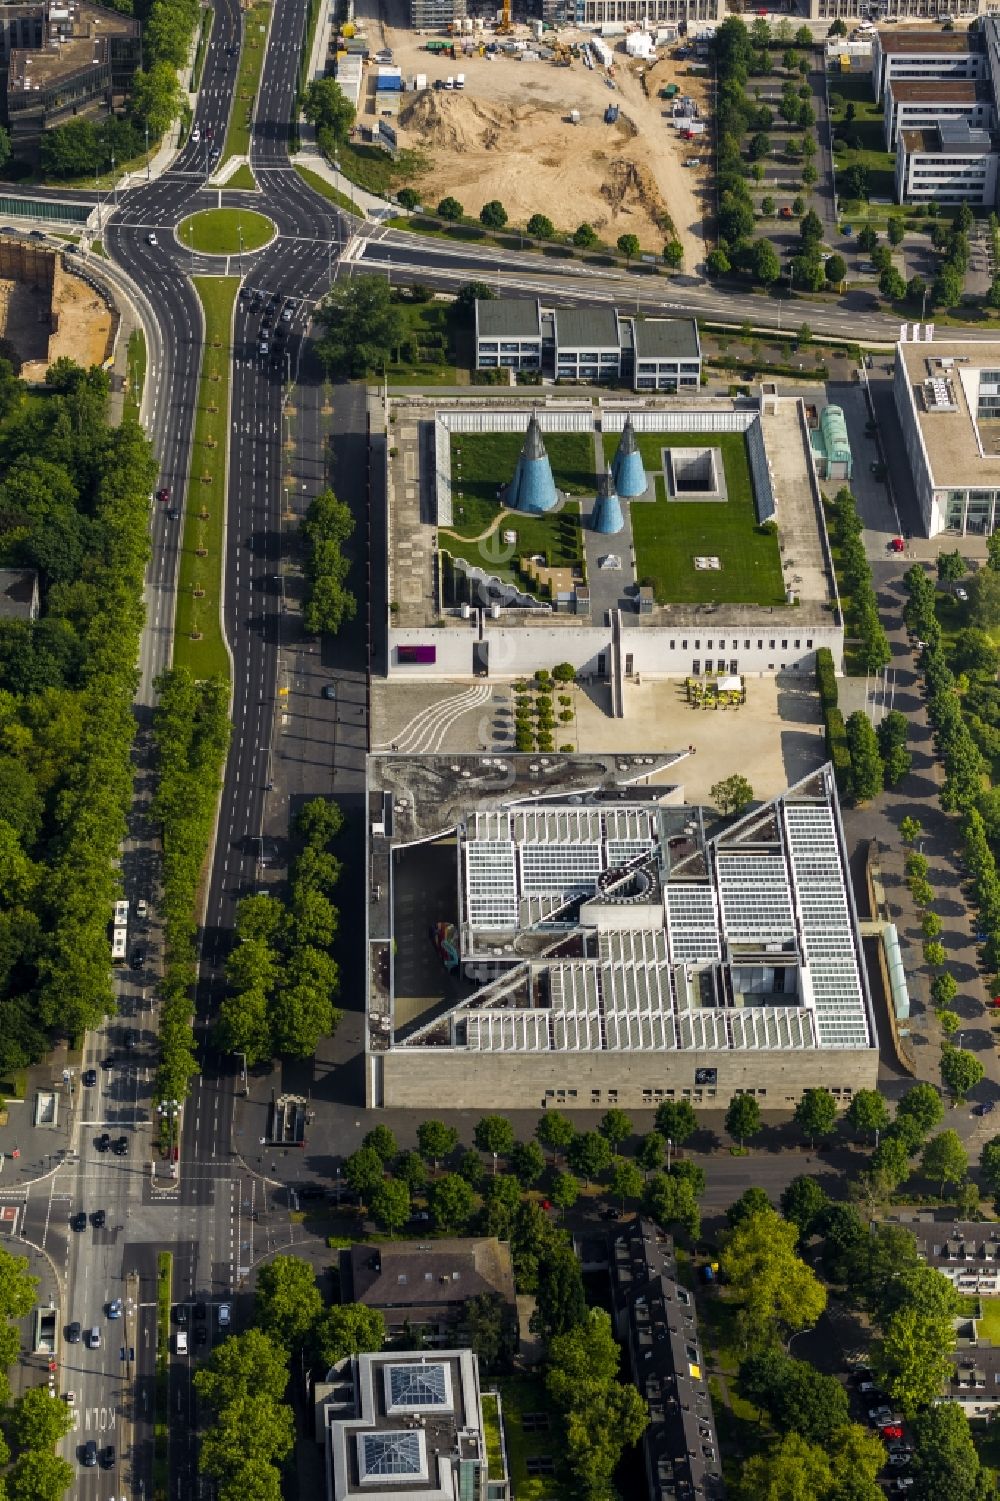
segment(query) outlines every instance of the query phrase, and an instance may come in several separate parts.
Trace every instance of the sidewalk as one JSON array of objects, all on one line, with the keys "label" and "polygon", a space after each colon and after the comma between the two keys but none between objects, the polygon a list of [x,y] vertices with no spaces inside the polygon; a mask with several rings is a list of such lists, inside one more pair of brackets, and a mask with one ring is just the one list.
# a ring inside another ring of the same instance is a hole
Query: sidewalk
[{"label": "sidewalk", "polygon": [[[70,1055],[65,1044],[59,1044],[43,1061],[27,1070],[24,1100],[6,1099],[7,1122],[0,1126],[0,1191],[19,1189],[27,1183],[46,1176],[64,1159],[70,1146],[75,1109],[80,1087],[78,1060]],[[52,1095],[55,1103],[55,1124],[34,1124],[38,1095]],[[65,1069],[73,1074],[71,1096],[63,1075]]]}]

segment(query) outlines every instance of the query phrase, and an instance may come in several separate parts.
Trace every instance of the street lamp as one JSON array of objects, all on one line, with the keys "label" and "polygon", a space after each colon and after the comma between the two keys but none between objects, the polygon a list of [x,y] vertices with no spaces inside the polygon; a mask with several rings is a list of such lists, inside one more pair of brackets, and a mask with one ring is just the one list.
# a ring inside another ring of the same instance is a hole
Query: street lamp
[{"label": "street lamp", "polygon": [[669,1175],[671,1165],[671,1155],[673,1147],[673,1143],[672,1138],[667,1137],[666,1141],[667,1153],[667,1171]]},{"label": "street lamp", "polygon": [[243,267],[242,263],[243,247],[243,241],[241,221],[238,220],[239,253],[238,254],[239,274],[242,281],[243,276]]},{"label": "street lamp", "polygon": [[150,180],[149,138],[148,122],[144,124],[145,142],[146,172],[147,184]]}]

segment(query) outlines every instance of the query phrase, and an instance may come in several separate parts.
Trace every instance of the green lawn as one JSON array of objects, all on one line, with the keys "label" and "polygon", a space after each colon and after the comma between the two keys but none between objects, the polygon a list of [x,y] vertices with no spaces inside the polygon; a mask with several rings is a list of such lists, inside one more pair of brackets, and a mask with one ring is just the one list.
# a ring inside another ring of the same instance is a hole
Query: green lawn
[{"label": "green lawn", "polygon": [[[518,1501],[570,1501],[555,1476],[533,1476],[528,1473],[528,1459],[550,1458],[558,1465],[563,1445],[558,1414],[554,1410],[540,1377],[520,1376],[498,1382],[503,1404],[505,1434],[512,1491]],[[550,1426],[539,1431],[525,1431],[523,1419],[525,1413],[549,1415]]]},{"label": "green lawn", "polygon": [[174,666],[187,666],[197,678],[229,677],[229,660],[222,633],[221,595],[225,509],[232,312],[239,281],[236,277],[200,277],[193,279],[205,311],[205,339],[181,555],[174,646]]},{"label": "green lawn", "polygon": [[359,144],[346,144],[338,147],[337,158],[342,174],[352,182],[376,196],[387,197],[397,188],[404,185],[430,165],[428,159],[418,151],[406,149],[399,151],[395,161],[378,146]]},{"label": "green lawn", "polygon": [[136,328],[130,336],[127,348],[127,386],[125,396],[124,413],[138,419],[139,407],[141,403],[146,371],[147,355],[144,334],[141,328]]},{"label": "green lawn", "polygon": [[[630,506],[638,578],[651,582],[658,603],[755,603],[761,605],[784,605],[785,595],[777,537],[758,529],[745,442],[740,434],[646,433],[636,436],[648,474],[662,470],[661,448],[715,446],[721,448],[728,491],[727,502],[667,502],[663,478],[656,479],[656,503],[640,502]],[[714,555],[720,558],[721,570],[700,572],[693,569],[695,555]],[[618,445],[618,435],[609,433],[604,439],[606,457],[609,463]]]},{"label": "green lawn", "polygon": [[483,1391],[481,1399],[489,1479],[501,1479],[504,1471],[503,1462],[498,1398],[496,1394]]},{"label": "green lawn", "polygon": [[583,556],[583,538],[579,504],[569,500],[558,513],[542,516],[530,516],[517,512],[508,512],[499,531],[510,530],[516,532],[517,540],[513,550],[498,534],[481,541],[458,538],[443,528],[439,533],[440,547],[455,557],[459,557],[521,587],[534,587],[528,577],[519,567],[519,558],[542,554],[546,556],[551,567],[570,567],[581,564]]},{"label": "green lawn", "polygon": [[271,219],[255,211],[241,208],[216,208],[201,211],[185,218],[178,227],[178,236],[184,248],[201,253],[217,255],[236,255],[242,250],[249,253],[267,244],[275,236],[276,227]]},{"label": "green lawn", "polygon": [[344,211],[358,216],[358,208],[356,203],[346,195],[341,192],[320,175],[300,165],[295,164],[295,170],[302,180],[319,195],[336,204]]},{"label": "green lawn", "polygon": [[396,305],[405,325],[407,339],[415,338],[417,359],[397,361],[387,366],[386,373],[389,384],[406,385],[453,385],[458,383],[452,326],[449,318],[450,304],[432,301],[424,303],[401,302]]},{"label": "green lawn", "polygon": [[985,1297],[981,1299],[982,1316],[978,1321],[978,1331],[980,1338],[989,1340],[992,1344],[1000,1345],[1000,1299]]},{"label": "green lawn", "polygon": [[259,0],[245,13],[243,42],[235,93],[220,167],[232,156],[248,155],[253,114],[265,55],[267,34],[271,6],[264,0]]},{"label": "green lawn", "polygon": [[251,168],[247,163],[240,165],[234,173],[228,178],[223,186],[223,191],[235,190],[250,191],[257,191],[257,184]]},{"label": "green lawn", "polygon": [[[516,433],[462,434],[451,439],[451,466],[455,529],[462,536],[475,537],[487,529],[497,513],[497,489],[511,480],[524,442],[523,435]],[[588,433],[550,433],[544,439],[557,488],[571,494],[593,493],[596,487],[592,436]]]},{"label": "green lawn", "polygon": [[838,188],[842,192],[842,174],[853,164],[865,165],[869,172],[869,194],[871,198],[893,200],[895,155],[885,150],[883,132],[883,109],[874,100],[870,78],[838,77],[830,80],[831,121],[834,128],[844,123],[847,102],[854,103],[855,117],[846,127],[849,137],[859,141],[857,148],[835,141],[834,163],[838,178]]}]

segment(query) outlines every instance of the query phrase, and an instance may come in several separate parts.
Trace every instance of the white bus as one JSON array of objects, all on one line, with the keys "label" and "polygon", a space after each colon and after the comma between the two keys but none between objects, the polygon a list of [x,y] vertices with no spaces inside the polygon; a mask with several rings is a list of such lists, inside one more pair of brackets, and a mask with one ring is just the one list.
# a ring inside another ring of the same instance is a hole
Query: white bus
[{"label": "white bus", "polygon": [[127,928],[115,926],[113,930],[112,939],[112,963],[117,965],[126,963],[127,953]]},{"label": "white bus", "polygon": [[120,900],[115,903],[114,911],[113,926],[116,928],[126,928],[128,921],[129,904],[127,900]]}]

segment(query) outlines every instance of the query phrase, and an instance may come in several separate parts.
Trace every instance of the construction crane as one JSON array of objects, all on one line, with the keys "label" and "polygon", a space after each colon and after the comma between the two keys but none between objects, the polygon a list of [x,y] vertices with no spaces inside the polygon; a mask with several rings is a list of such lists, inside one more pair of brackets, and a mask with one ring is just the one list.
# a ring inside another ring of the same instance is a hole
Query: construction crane
[{"label": "construction crane", "polygon": [[503,0],[502,9],[502,17],[501,21],[496,28],[497,34],[509,34],[512,30],[511,0]]}]

